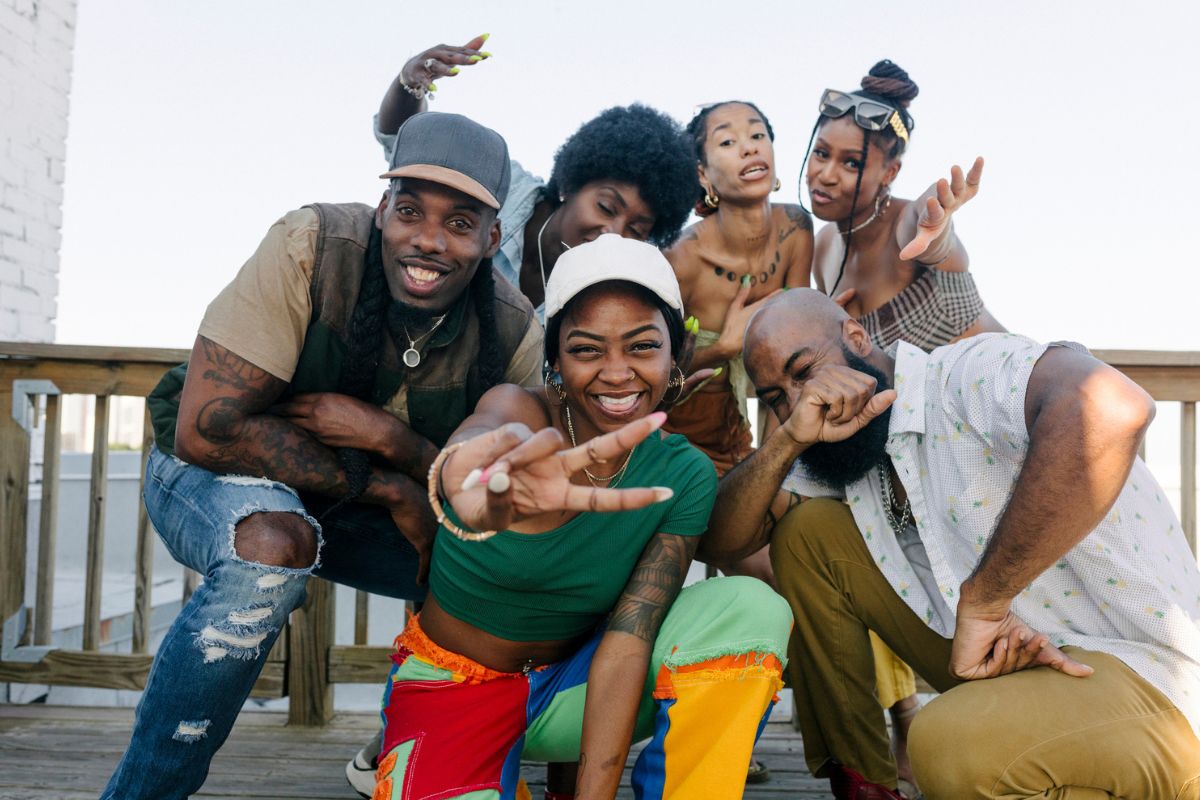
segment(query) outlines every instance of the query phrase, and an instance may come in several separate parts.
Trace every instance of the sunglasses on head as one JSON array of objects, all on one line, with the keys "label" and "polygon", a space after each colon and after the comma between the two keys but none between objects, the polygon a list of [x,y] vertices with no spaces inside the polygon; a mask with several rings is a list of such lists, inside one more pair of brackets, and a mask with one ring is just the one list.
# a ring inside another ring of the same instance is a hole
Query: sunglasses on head
[{"label": "sunglasses on head", "polygon": [[853,93],[848,93],[827,88],[820,99],[819,110],[824,117],[837,118],[853,111],[856,124],[867,131],[880,131],[890,127],[900,139],[907,142],[914,123],[907,113],[887,104]]}]

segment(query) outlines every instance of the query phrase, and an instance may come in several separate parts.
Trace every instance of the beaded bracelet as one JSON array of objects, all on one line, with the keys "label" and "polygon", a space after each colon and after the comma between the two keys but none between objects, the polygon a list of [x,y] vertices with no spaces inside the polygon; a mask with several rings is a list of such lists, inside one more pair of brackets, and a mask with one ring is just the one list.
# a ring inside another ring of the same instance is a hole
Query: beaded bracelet
[{"label": "beaded bracelet", "polygon": [[439,494],[439,486],[441,478],[441,469],[450,455],[463,446],[464,442],[458,442],[447,447],[440,452],[430,467],[428,478],[428,499],[437,520],[448,531],[458,538],[467,541],[485,541],[496,534],[497,530],[481,531],[466,530],[459,527],[449,520],[444,510]]}]

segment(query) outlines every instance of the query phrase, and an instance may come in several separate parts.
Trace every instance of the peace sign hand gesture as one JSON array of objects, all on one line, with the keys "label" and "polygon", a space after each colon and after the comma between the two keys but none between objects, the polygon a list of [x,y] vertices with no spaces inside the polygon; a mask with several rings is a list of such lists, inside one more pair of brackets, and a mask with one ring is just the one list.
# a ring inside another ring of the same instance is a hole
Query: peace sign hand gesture
[{"label": "peace sign hand gesture", "polygon": [[936,197],[927,198],[919,216],[915,236],[900,252],[899,257],[903,260],[918,258],[926,252],[934,242],[939,240],[948,229],[951,215],[977,194],[984,164],[983,157],[978,157],[965,177],[959,165],[952,166],[950,182],[940,178],[936,185]]},{"label": "peace sign hand gesture", "polygon": [[408,60],[403,67],[400,74],[400,81],[405,86],[436,92],[434,81],[442,77],[452,77],[458,74],[461,66],[475,64],[489,57],[490,53],[480,50],[490,34],[484,34],[474,38],[462,47],[440,44],[419,53]]},{"label": "peace sign hand gesture", "polygon": [[657,411],[608,434],[598,436],[578,446],[564,449],[565,441],[558,429],[549,427],[532,434],[524,424],[512,423],[468,440],[444,462],[441,478],[443,492],[464,524],[477,530],[502,530],[515,522],[551,511],[616,511],[640,508],[671,498],[674,491],[663,487],[615,489],[576,485],[569,479],[585,467],[616,460],[660,428],[667,415]]}]

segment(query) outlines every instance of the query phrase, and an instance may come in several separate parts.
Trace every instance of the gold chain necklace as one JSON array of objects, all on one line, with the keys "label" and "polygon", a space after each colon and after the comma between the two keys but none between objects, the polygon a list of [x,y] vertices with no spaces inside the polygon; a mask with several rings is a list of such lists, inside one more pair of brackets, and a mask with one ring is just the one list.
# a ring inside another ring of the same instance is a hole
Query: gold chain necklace
[{"label": "gold chain necklace", "polygon": [[[583,470],[590,483],[594,486],[605,485],[609,488],[614,488],[617,484],[631,461],[633,450],[631,449],[628,453],[622,465],[613,475],[606,477],[600,477],[593,475],[585,466]],[[569,405],[564,400],[563,405],[568,432],[573,447],[578,447],[576,439]]]}]

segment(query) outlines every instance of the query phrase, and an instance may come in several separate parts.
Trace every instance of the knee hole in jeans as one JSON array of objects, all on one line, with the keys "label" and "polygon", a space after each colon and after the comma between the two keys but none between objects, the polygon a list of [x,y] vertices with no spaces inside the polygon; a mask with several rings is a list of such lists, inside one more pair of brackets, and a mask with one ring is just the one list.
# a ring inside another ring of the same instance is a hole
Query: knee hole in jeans
[{"label": "knee hole in jeans", "polygon": [[234,530],[234,548],[238,557],[248,562],[294,569],[307,569],[315,564],[318,552],[318,536],[312,525],[298,514],[287,512],[257,512],[247,516],[236,524]]}]

